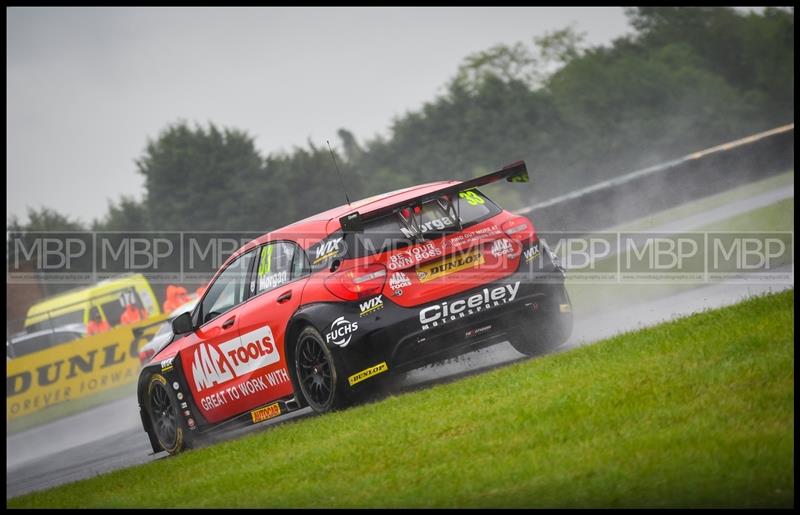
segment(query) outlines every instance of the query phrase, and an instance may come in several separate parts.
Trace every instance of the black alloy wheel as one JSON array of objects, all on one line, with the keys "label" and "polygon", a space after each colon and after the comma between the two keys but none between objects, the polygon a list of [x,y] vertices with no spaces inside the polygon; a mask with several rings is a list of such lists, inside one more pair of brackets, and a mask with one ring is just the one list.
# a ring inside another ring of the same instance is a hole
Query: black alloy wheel
[{"label": "black alloy wheel", "polygon": [[184,435],[178,415],[177,403],[169,389],[166,379],[159,374],[154,374],[151,379],[148,390],[149,400],[149,411],[152,427],[158,441],[165,450],[171,454],[179,452],[184,446]]},{"label": "black alloy wheel", "polygon": [[302,331],[297,341],[295,352],[295,368],[297,379],[306,402],[317,412],[324,413],[342,406],[342,395],[337,392],[337,374],[333,356],[315,329],[308,327]]}]

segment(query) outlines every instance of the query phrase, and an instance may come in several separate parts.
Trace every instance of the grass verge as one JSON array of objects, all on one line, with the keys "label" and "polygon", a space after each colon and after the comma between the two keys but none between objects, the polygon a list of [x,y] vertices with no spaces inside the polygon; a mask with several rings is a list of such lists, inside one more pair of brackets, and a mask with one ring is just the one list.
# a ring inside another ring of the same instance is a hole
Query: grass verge
[{"label": "grass verge", "polygon": [[793,293],[792,289],[613,338],[593,345],[516,364],[480,375],[333,414],[288,423],[232,441],[7,501],[9,507],[382,507],[793,506]]}]

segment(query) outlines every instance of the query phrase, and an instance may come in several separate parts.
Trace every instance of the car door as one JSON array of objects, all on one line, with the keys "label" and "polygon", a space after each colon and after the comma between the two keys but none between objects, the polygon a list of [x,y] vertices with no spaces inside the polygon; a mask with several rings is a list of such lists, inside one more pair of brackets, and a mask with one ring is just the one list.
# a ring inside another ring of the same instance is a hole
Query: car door
[{"label": "car door", "polygon": [[231,262],[208,288],[201,302],[197,316],[202,320],[200,327],[189,337],[195,340],[181,355],[185,375],[196,404],[206,419],[213,423],[232,417],[243,411],[237,385],[247,376],[254,363],[240,360],[242,344],[239,335],[239,324],[244,302],[250,297],[249,274],[256,252],[254,248]]},{"label": "car door", "polygon": [[263,245],[258,251],[250,286],[253,297],[243,306],[239,326],[240,338],[249,355],[269,350],[271,358],[263,367],[252,374],[247,385],[249,396],[248,410],[293,393],[285,351],[285,333],[289,320],[299,305],[303,288],[308,279],[308,267],[305,252],[291,241],[277,241]]}]

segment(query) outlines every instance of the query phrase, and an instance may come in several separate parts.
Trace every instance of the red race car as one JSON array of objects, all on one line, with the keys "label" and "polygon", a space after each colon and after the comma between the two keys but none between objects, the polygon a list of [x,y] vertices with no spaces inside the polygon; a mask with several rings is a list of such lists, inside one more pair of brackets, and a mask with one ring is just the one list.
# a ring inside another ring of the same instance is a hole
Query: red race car
[{"label": "red race car", "polygon": [[531,221],[502,209],[476,188],[497,181],[528,182],[525,162],[517,162],[493,173],[464,182],[453,181],[432,183],[391,192],[330,210],[266,234],[238,249],[216,273],[194,309],[175,318],[172,323],[176,338],[142,369],[138,384],[140,415],[154,451],[178,452],[209,431],[239,423],[253,424],[308,406],[321,413],[346,407],[393,375],[506,340],[526,356],[544,352],[565,342],[573,329],[571,307],[558,261],[540,239]]}]

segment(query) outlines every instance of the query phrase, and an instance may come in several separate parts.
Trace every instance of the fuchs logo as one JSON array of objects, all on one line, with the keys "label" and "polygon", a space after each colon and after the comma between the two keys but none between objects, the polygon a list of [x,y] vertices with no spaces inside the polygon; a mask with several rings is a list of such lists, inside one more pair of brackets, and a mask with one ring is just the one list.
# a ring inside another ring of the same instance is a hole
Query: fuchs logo
[{"label": "fuchs logo", "polygon": [[326,343],[332,343],[342,348],[348,345],[354,332],[358,330],[358,323],[345,320],[343,316],[338,318],[332,323],[330,331],[326,335]]},{"label": "fuchs logo", "polygon": [[509,284],[492,288],[485,288],[480,292],[467,297],[427,307],[420,311],[419,318],[423,331],[437,326],[487,310],[514,300],[518,292],[520,282],[518,281],[513,284]]},{"label": "fuchs logo", "polygon": [[273,334],[269,326],[265,326],[244,335],[222,343],[216,346],[203,342],[196,347],[193,358],[192,373],[197,391],[205,389],[231,380],[237,377],[247,374],[276,362],[280,359],[274,340]]},{"label": "fuchs logo", "polygon": [[339,237],[320,244],[317,248],[315,252],[315,259],[313,264],[317,264],[329,257],[330,257],[339,253],[340,245],[342,241],[342,237]]},{"label": "fuchs logo", "polygon": [[527,263],[540,255],[539,243],[532,245],[529,249],[525,250],[524,254],[525,262]]},{"label": "fuchs logo", "polygon": [[362,317],[367,315],[384,307],[382,296],[383,295],[379,295],[375,297],[359,304],[360,308],[360,316]]},{"label": "fuchs logo", "polygon": [[405,237],[412,238],[419,234],[423,234],[435,230],[443,230],[453,226],[454,224],[450,218],[445,216],[425,223],[418,226],[418,230],[409,229],[401,226],[401,230]]},{"label": "fuchs logo", "polygon": [[395,272],[390,278],[389,286],[393,290],[401,290],[406,287],[411,285],[410,279],[402,272]]},{"label": "fuchs logo", "polygon": [[494,257],[498,257],[504,255],[513,254],[513,246],[509,240],[505,239],[499,239],[494,241],[491,252]]}]

